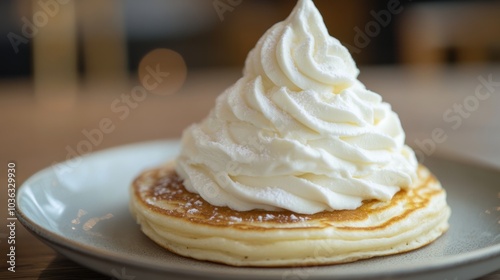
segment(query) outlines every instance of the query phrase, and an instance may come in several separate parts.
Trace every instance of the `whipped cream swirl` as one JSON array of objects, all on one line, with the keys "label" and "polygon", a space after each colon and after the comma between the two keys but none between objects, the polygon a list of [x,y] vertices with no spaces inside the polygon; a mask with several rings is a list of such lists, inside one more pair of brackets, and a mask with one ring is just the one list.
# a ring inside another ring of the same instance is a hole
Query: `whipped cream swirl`
[{"label": "whipped cream swirl", "polygon": [[329,35],[321,16],[311,0],[300,0],[289,17],[268,30],[248,56],[243,77],[218,97],[215,107],[201,123],[191,126],[183,132],[181,153],[176,160],[176,171],[184,180],[184,184],[189,191],[199,193],[206,201],[216,206],[227,206],[235,210],[244,211],[255,209],[274,210],[286,209],[298,213],[309,214],[325,211],[357,208],[366,200],[389,200],[402,188],[410,188],[416,177],[417,162],[413,151],[404,144],[405,136],[398,117],[378,94],[367,89],[357,78],[359,71],[348,51],[339,41]]}]

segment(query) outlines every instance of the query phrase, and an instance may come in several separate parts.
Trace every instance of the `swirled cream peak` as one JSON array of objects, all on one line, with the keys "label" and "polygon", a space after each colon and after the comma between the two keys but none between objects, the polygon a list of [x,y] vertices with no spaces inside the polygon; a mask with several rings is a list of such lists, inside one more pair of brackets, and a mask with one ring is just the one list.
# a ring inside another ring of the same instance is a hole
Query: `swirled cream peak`
[{"label": "swirled cream peak", "polygon": [[306,214],[343,209],[355,209],[367,200],[389,200],[402,188],[409,188],[416,177],[417,162],[413,151],[404,144],[405,136],[398,117],[378,94],[367,89],[357,80],[358,70],[347,50],[335,39],[329,36],[320,14],[310,0],[300,0],[288,19],[273,26],[261,39],[248,56],[243,77],[217,98],[215,107],[202,122],[191,126],[183,132],[181,153],[176,160],[176,171],[184,180],[184,184],[189,191],[198,193],[212,205],[229,207],[239,211],[256,209],[273,210],[285,209]]},{"label": "swirled cream peak", "polygon": [[269,29],[249,55],[246,62],[245,75],[249,77],[262,76],[267,84],[280,87],[286,87],[291,90],[297,91],[302,90],[311,90],[328,91],[337,93],[355,83],[359,72],[349,52],[337,39],[330,36],[324,23],[321,15],[314,5],[311,0],[299,0],[297,5],[288,18]]}]

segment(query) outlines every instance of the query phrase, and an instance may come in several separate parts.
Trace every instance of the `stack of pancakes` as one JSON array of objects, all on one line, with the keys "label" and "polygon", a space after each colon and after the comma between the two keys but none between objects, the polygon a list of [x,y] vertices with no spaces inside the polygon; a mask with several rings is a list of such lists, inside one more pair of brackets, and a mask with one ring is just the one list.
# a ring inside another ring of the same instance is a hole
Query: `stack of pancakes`
[{"label": "stack of pancakes", "polygon": [[299,214],[288,211],[274,211],[254,210],[241,212],[225,207],[215,207],[204,200],[197,194],[188,192],[174,169],[173,164],[169,164],[143,173],[132,183],[130,208],[145,234],[159,245],[179,255],[237,266],[301,266],[343,263],[379,256],[401,253],[421,247],[433,241],[447,230],[450,210],[446,203],[446,194],[438,180],[421,164],[418,169],[418,179],[410,190],[401,190],[389,201],[365,201],[362,206],[354,210],[326,211],[314,214]]}]

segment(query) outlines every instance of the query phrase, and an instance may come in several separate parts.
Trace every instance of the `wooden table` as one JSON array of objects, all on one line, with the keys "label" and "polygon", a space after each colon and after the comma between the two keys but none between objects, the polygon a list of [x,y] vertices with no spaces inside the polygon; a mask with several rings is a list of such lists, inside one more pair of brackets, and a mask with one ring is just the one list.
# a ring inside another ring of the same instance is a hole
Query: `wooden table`
[{"label": "wooden table", "polygon": [[[129,106],[129,113],[122,121],[111,107],[114,102],[121,102],[123,97],[131,94],[131,89],[138,83],[133,81],[119,89],[115,86],[87,86],[82,88],[74,104],[49,107],[34,100],[31,83],[26,80],[0,82],[0,127],[2,131],[0,138],[0,157],[4,166],[10,160],[17,162],[17,175],[18,185],[35,172],[54,163],[65,160],[68,154],[66,147],[75,145],[83,139],[82,130],[95,128],[104,116],[113,119],[117,129],[106,135],[103,140],[94,150],[100,150],[129,143],[166,138],[178,138],[186,126],[203,118],[212,106],[217,95],[239,77],[240,70],[216,70],[190,72],[186,84],[180,92],[169,96],[149,95],[145,100]],[[436,72],[432,75],[427,71],[389,67],[367,68],[362,70],[361,80],[371,89],[382,94],[400,116],[407,135],[407,142],[417,148],[421,145],[424,157],[434,149],[439,153],[467,159],[500,168],[500,86],[495,86],[487,99],[474,101],[476,88],[481,84],[479,76],[487,79],[490,74],[493,81],[500,81],[500,68],[496,66],[477,66],[460,69],[446,69],[442,72]],[[0,279],[109,279],[109,277],[98,274],[59,255],[42,243],[19,225],[16,229],[16,273],[6,272],[6,229],[3,225],[0,230],[0,261],[2,269]],[[447,137],[444,143],[436,143],[432,138],[435,129],[442,129]],[[454,106],[465,103],[466,110],[459,122]],[[1,206],[7,201],[5,187],[2,183]],[[480,279],[500,279],[500,271]],[[2,206],[0,220],[6,222],[6,207]],[[0,173],[0,181],[6,182],[6,166]],[[448,119],[443,119],[443,114],[449,110]]]}]

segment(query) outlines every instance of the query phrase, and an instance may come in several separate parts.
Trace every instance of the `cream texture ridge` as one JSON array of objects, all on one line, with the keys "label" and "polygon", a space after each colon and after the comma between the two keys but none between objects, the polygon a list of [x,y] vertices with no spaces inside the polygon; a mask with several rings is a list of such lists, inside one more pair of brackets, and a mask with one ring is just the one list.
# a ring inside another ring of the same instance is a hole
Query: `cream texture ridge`
[{"label": "cream texture ridge", "polygon": [[203,121],[188,128],[183,132],[181,152],[175,162],[175,168],[187,190],[198,194],[213,206],[225,206],[238,211],[257,209],[270,210],[289,210],[296,213],[309,214],[333,210],[356,209],[369,200],[389,201],[399,190],[412,188],[416,183],[417,161],[413,151],[404,144],[405,135],[397,115],[380,95],[367,89],[357,78],[359,71],[347,49],[336,39],[330,36],[319,12],[311,0],[300,0],[290,16],[267,31],[247,57],[243,77],[217,98],[215,107]]}]

